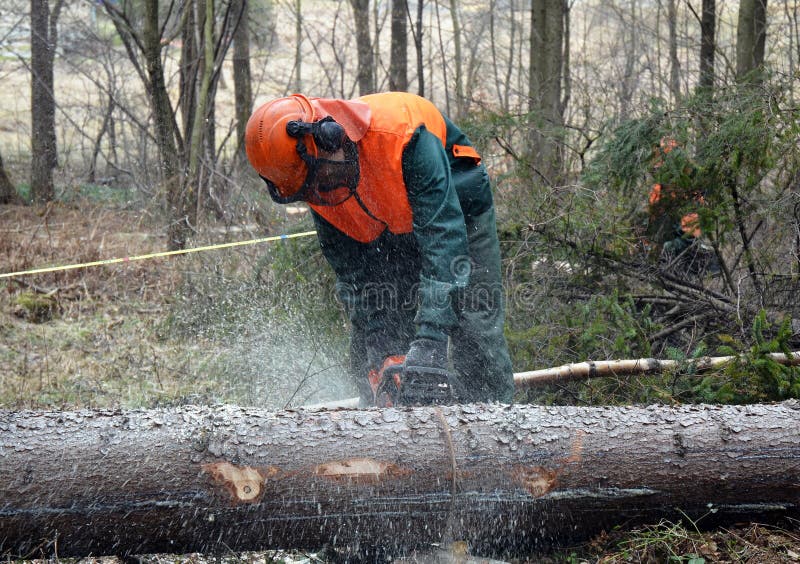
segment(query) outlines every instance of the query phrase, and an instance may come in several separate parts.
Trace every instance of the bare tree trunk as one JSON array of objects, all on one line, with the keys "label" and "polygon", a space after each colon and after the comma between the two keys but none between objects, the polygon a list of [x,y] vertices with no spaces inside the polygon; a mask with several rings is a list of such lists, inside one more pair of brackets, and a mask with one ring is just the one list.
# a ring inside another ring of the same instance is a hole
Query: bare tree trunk
[{"label": "bare tree trunk", "polygon": [[414,40],[416,55],[418,83],[418,95],[425,97],[425,74],[423,43],[423,31],[424,0],[417,0],[416,29],[414,36]]},{"label": "bare tree trunk", "polygon": [[22,201],[16,190],[5,169],[1,154],[0,156],[0,204],[17,204],[22,203]]},{"label": "bare tree trunk", "polygon": [[[571,57],[570,58],[571,46],[571,4],[565,1],[562,5],[562,46],[561,75],[562,87],[559,95],[560,97],[558,109],[560,123],[563,128],[564,120],[564,114],[569,104],[572,94]],[[563,148],[559,153],[561,161],[561,165],[563,168],[564,154]],[[560,135],[563,144],[564,135]]]},{"label": "bare tree trunk", "polygon": [[302,0],[295,0],[295,34],[296,38],[295,53],[295,68],[294,91],[298,93],[303,92],[302,73],[301,74],[302,64],[302,53],[303,31]]},{"label": "bare tree trunk", "polygon": [[458,10],[458,3],[454,0],[450,0],[450,11],[453,30],[453,40],[454,52],[451,56],[455,63],[455,75],[453,78],[455,85],[455,112],[454,119],[459,120],[464,117],[466,102],[464,92],[464,81],[462,63],[462,42],[460,20]]},{"label": "bare tree trunk", "polygon": [[[789,61],[789,76],[795,76],[797,66],[800,61],[800,16],[799,18],[800,8],[798,1],[794,0],[791,7],[788,2],[784,3],[784,10],[786,18],[789,23],[789,53],[788,57]],[[789,81],[789,92],[790,100],[795,100],[795,88],[794,81]]]},{"label": "bare tree trunk", "polygon": [[54,75],[53,70],[55,50],[57,43],[57,23],[63,0],[57,0],[51,13],[48,0],[31,0],[31,110],[32,114],[31,135],[31,194],[34,202],[41,203],[51,201],[56,197],[53,180],[53,170],[57,165],[57,153],[55,119]]},{"label": "bare tree trunk", "polygon": [[[501,111],[508,113],[511,111],[509,103],[510,94],[512,90],[511,79],[514,66],[517,28],[515,0],[508,0],[508,15],[509,27],[506,31],[505,26],[497,24],[498,11],[496,0],[492,0],[488,6],[491,58],[491,66],[495,83],[496,99],[500,106]],[[498,55],[498,47],[497,32],[498,28],[509,34],[507,59],[505,66],[505,73],[501,76],[503,65]]]},{"label": "bare tree trunk", "polygon": [[[379,39],[381,35],[381,30],[386,18],[381,16],[382,9],[379,2],[373,2],[371,20],[374,26],[373,35],[375,41],[372,41],[373,53],[373,63],[371,80],[374,85],[376,92],[386,84],[386,77],[382,77],[381,81],[378,80],[378,69],[386,68],[382,60],[380,43]],[[391,31],[391,23],[390,25],[390,33]]]},{"label": "bare tree trunk", "polygon": [[564,55],[564,29],[567,6],[565,0],[544,0],[540,2],[533,2],[531,9],[531,28],[529,60],[529,110],[534,119],[531,160],[532,171],[549,185],[556,184],[560,180],[563,163],[562,143],[563,139],[563,123],[562,90]]},{"label": "bare tree trunk", "polygon": [[184,137],[188,141],[192,136],[192,128],[194,123],[197,103],[197,87],[200,68],[200,55],[199,34],[196,28],[198,24],[197,19],[198,3],[203,0],[187,0],[181,30],[182,45],[181,49],[179,83],[179,105],[181,116],[181,125]]},{"label": "bare tree trunk", "polygon": [[749,79],[756,83],[761,82],[760,69],[763,67],[766,35],[766,10],[767,0],[742,0],[739,7],[737,37],[737,81],[743,82]]},{"label": "bare tree trunk", "polygon": [[235,109],[237,132],[236,155],[238,163],[243,165],[246,161],[244,146],[244,140],[247,123],[252,112],[253,100],[251,80],[249,22],[249,0],[235,0],[232,12],[238,22],[235,29],[233,43],[233,70]]},{"label": "bare tree trunk", "polygon": [[790,271],[794,274],[800,274],[800,201],[794,205],[793,212],[793,228],[795,233],[793,254],[795,259]]},{"label": "bare tree trunk", "polygon": [[[651,358],[629,359],[609,361],[592,361],[569,364],[556,367],[516,373],[514,375],[515,386],[518,390],[556,383],[562,384],[574,381],[584,381],[588,379],[607,376],[616,377],[627,375],[637,375],[670,371],[684,371],[692,370],[692,373],[701,373],[727,365],[742,357],[736,356],[724,356],[722,357],[704,357],[682,361],[662,360]],[[783,353],[770,353],[767,357],[776,363],[791,366],[800,366],[800,351],[787,355]]]},{"label": "bare tree trunk", "polygon": [[[103,137],[111,130],[113,123],[113,113],[116,107],[113,92],[109,92],[105,111],[100,129],[95,140],[94,146],[87,176],[87,181],[93,184],[96,180],[96,175],[97,161],[101,151]],[[109,84],[111,84],[111,78],[109,75]]]},{"label": "bare tree trunk", "polygon": [[374,80],[374,61],[372,43],[370,32],[370,23],[369,0],[350,0],[353,12],[356,35],[356,40],[358,59],[357,81],[359,88],[359,94],[364,95],[376,92]]},{"label": "bare tree trunk", "polygon": [[400,551],[455,539],[467,541],[474,552],[513,552],[537,546],[563,545],[612,526],[686,517],[707,524],[798,515],[798,485],[800,481],[800,405],[794,401],[776,405],[595,408],[469,405],[435,408],[268,412],[234,407],[185,407],[150,411],[0,412],[0,451],[5,479],[0,481],[0,554],[7,556],[134,554],[150,552],[212,552],[279,547],[382,547]]},{"label": "bare tree trunk", "polygon": [[407,69],[408,65],[407,53],[408,47],[407,27],[408,5],[407,0],[392,0],[391,25],[391,45],[389,77],[389,88],[393,91],[406,91],[408,87]]},{"label": "bare tree trunk", "polygon": [[715,61],[716,39],[715,35],[716,31],[716,0],[703,0],[702,5],[701,30],[700,67],[699,88],[703,94],[710,99],[713,95],[715,76]]},{"label": "bare tree trunk", "polygon": [[[446,53],[443,36],[443,27],[440,12],[440,4],[439,0],[434,0],[434,9],[436,20],[437,40],[440,59],[442,62],[441,66],[442,80],[445,86],[444,91],[445,98],[444,107],[444,113],[449,116],[454,115],[450,108],[451,94],[450,82],[448,78],[448,66],[446,63],[451,57]],[[433,61],[434,53],[432,46],[429,51],[429,67],[431,67],[430,76],[431,92],[433,95],[434,89],[434,74]]]},{"label": "bare tree trunk", "polygon": [[[206,142],[209,138],[209,130],[207,124],[214,120],[209,119],[209,101],[214,69],[214,0],[202,0],[200,4],[204,10],[204,14],[198,14],[198,25],[202,21],[203,25],[201,37],[201,44],[197,47],[202,47],[203,59],[200,82],[197,97],[198,102],[194,115],[194,120],[189,148],[189,157],[187,181],[185,191],[188,205],[195,205],[195,212],[191,215],[192,224],[196,223],[197,213],[201,205],[201,191],[202,179],[201,168],[207,155]],[[210,184],[210,178],[205,184]]]},{"label": "bare tree trunk", "polygon": [[161,37],[158,14],[158,0],[144,0],[143,45],[148,77],[149,95],[155,121],[156,135],[166,193],[170,223],[168,227],[168,250],[183,249],[192,230],[195,204],[184,192],[184,184],[176,138],[177,130],[168,93],[166,87],[161,59]]},{"label": "bare tree trunk", "polygon": [[623,39],[625,60],[624,67],[624,73],[621,81],[620,90],[620,107],[619,112],[621,121],[628,119],[629,113],[632,109],[630,104],[635,88],[635,82],[634,78],[641,52],[639,48],[638,41],[640,31],[636,11],[636,0],[630,0],[630,23],[626,22],[625,14],[620,14],[620,20],[624,24]]},{"label": "bare tree trunk", "polygon": [[680,82],[680,61],[678,57],[677,32],[678,21],[676,0],[668,0],[668,12],[669,42],[670,76],[669,82],[670,86],[670,92],[674,103],[680,103],[682,96]]}]

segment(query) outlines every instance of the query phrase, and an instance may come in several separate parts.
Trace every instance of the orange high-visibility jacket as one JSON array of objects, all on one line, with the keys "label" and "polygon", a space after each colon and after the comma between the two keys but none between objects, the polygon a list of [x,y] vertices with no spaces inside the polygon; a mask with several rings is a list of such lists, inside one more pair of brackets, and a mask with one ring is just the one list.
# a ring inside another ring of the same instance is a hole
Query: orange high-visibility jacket
[{"label": "orange high-visibility jacket", "polygon": [[[351,115],[368,115],[368,127],[361,138],[357,140],[361,176],[357,190],[358,199],[351,198],[336,206],[310,206],[317,213],[340,231],[359,242],[366,243],[373,241],[386,229],[395,234],[411,233],[413,229],[413,216],[404,179],[402,164],[403,152],[417,129],[422,126],[439,139],[444,147],[446,143],[447,129],[444,117],[432,103],[421,97],[407,93],[396,92],[364,96],[353,102],[338,102],[342,104],[366,104],[370,110],[368,114],[353,111]],[[452,150],[455,157],[472,157],[476,163],[480,162],[480,157],[473,147],[466,145],[454,145]],[[311,99],[312,105],[318,106],[318,101]],[[317,113],[323,113],[316,106]]]}]

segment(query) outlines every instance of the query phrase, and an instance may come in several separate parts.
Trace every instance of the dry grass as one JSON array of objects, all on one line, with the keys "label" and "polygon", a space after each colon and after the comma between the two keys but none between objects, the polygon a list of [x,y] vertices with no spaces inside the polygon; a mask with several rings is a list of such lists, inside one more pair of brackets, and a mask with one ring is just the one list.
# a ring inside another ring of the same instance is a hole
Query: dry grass
[{"label": "dry grass", "polygon": [[[160,344],[152,339],[154,325],[178,282],[176,273],[163,263],[149,261],[19,277],[3,280],[0,354],[0,404],[6,407],[95,406],[146,403],[180,385],[180,380],[163,382],[159,377],[164,370],[159,359]],[[52,265],[81,263],[107,258],[152,252],[164,248],[161,238],[147,235],[147,220],[140,213],[82,206],[68,207],[57,204],[42,208],[10,206],[0,207],[0,272],[10,272]],[[31,296],[48,296],[54,303],[51,314],[38,319],[25,299]]]},{"label": "dry grass", "polygon": [[[3,279],[0,301],[0,408],[144,407],[174,403],[204,403],[227,402],[282,408],[287,402],[322,401],[332,393],[326,379],[332,372],[321,370],[333,362],[312,345],[314,337],[272,319],[272,312],[255,309],[246,290],[235,293],[243,271],[251,272],[264,248],[242,252],[203,257],[175,257]],[[0,273],[53,265],[70,264],[163,251],[166,245],[144,213],[83,205],[77,206],[53,205],[45,208],[0,206]],[[225,301],[233,319],[234,329],[223,336],[204,315],[208,300]],[[192,331],[174,331],[168,320],[177,312],[196,317]],[[47,309],[39,312],[35,303],[47,302]],[[211,289],[199,292],[201,284]]]},{"label": "dry grass", "polygon": [[800,537],[796,523],[789,525],[788,529],[754,523],[709,531],[699,532],[694,526],[664,521],[658,524],[634,531],[619,531],[598,536],[587,547],[591,556],[573,559],[573,561],[603,564],[682,562],[689,564],[716,563],[771,564],[800,562]]}]

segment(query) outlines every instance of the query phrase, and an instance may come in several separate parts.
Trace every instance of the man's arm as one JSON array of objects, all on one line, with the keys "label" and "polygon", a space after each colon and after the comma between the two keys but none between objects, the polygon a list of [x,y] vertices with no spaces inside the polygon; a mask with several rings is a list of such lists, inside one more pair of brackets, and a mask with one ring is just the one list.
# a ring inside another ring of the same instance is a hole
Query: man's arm
[{"label": "man's arm", "polygon": [[[404,263],[386,263],[384,246],[378,243],[361,243],[345,235],[312,210],[312,214],[322,252],[336,274],[336,294],[351,321],[354,339],[363,343],[372,366],[383,361],[385,357],[406,352],[408,340],[412,337],[410,318],[404,324],[397,318],[404,313],[406,290],[402,284],[412,285],[401,280],[403,271],[414,266]],[[407,246],[410,256],[414,250],[413,234],[394,235],[396,248],[395,252],[403,253],[402,249]]]},{"label": "man's arm", "polygon": [[403,172],[413,216],[413,230],[421,252],[422,262],[419,291],[420,303],[415,321],[417,325],[417,337],[446,342],[449,331],[457,325],[457,318],[453,309],[454,288],[466,286],[471,268],[469,257],[465,221],[456,191],[453,186],[448,158],[440,140],[421,126],[414,135],[403,153]]}]

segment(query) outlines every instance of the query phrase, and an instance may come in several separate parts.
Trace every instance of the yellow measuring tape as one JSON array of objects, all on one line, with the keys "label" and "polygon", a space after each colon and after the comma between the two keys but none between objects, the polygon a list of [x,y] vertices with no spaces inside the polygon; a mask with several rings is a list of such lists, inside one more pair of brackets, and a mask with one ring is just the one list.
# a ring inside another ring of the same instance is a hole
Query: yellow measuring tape
[{"label": "yellow measuring tape", "polygon": [[218,244],[186,249],[177,250],[125,257],[108,259],[90,262],[39,268],[28,270],[0,274],[0,279],[26,275],[54,272],[121,263],[125,263],[147,259],[165,257],[211,250],[235,247],[303,237],[315,235],[317,231],[309,231],[300,233],[279,235],[245,241]]}]

